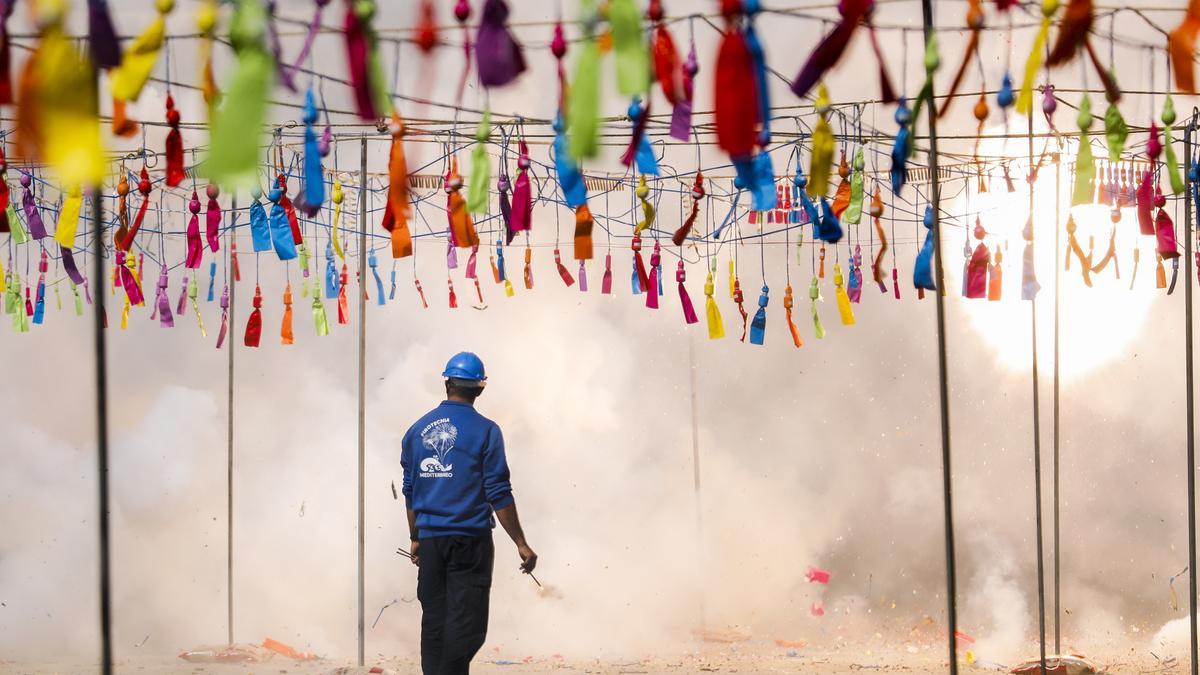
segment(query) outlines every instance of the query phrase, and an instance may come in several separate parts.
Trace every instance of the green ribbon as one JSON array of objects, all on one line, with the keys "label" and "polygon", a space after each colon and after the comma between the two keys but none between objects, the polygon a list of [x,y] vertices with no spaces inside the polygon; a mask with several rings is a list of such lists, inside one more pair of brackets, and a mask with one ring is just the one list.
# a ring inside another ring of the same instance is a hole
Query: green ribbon
[{"label": "green ribbon", "polygon": [[854,170],[851,179],[851,194],[849,204],[842,217],[843,222],[851,224],[859,224],[861,219],[864,196],[863,171],[865,167],[865,162],[861,145],[856,151],[852,164]]},{"label": "green ribbon", "polygon": [[316,333],[319,336],[327,336],[329,333],[329,326],[323,302],[321,301],[319,292],[314,292],[313,296],[312,311]]},{"label": "green ribbon", "polygon": [[593,0],[583,0],[582,12],[585,36],[576,65],[575,74],[567,102],[567,121],[569,129],[569,152],[575,161],[596,156],[598,152],[597,138],[599,123],[600,89],[600,54],[594,31],[596,12]]},{"label": "green ribbon", "polygon": [[1076,164],[1076,173],[1072,199],[1072,205],[1091,203],[1093,194],[1092,181],[1095,175],[1095,168],[1089,140],[1087,132],[1092,123],[1092,118],[1090,99],[1085,93],[1079,105],[1079,111],[1077,120],[1080,131],[1079,138],[1079,149]]},{"label": "green ribbon", "polygon": [[214,115],[211,125],[210,156],[207,163],[211,179],[222,185],[252,184],[257,176],[261,143],[258,137],[264,125],[268,108],[267,97],[274,85],[275,63],[265,46],[264,39],[267,26],[267,16],[264,4],[255,0],[238,0],[230,23],[230,40],[237,56],[237,68],[222,106]]},{"label": "green ribbon", "polygon": [[[912,115],[910,128],[914,129],[922,108],[928,98],[932,97],[934,85],[934,74],[941,64],[935,35],[931,33],[926,43],[924,58],[924,65],[926,73],[926,78],[915,102]],[[909,149],[910,158],[915,150],[915,143],[911,143]]]},{"label": "green ribbon", "polygon": [[14,195],[10,194],[10,201],[5,212],[10,229],[13,243],[18,244],[26,243],[29,239],[28,233],[18,216],[12,202]]},{"label": "green ribbon", "polygon": [[1110,103],[1105,115],[1105,133],[1108,145],[1108,153],[1110,161],[1119,162],[1128,134],[1128,128],[1116,103]]},{"label": "green ribbon", "polygon": [[75,311],[77,316],[83,316],[83,311],[84,311],[82,298],[79,293],[78,288],[73,282],[69,282],[74,295]]},{"label": "green ribbon", "polygon": [[468,186],[467,208],[471,214],[483,214],[487,209],[489,195],[488,191],[490,179],[490,163],[487,151],[487,142],[491,131],[490,112],[486,110],[477,128],[475,135],[476,145],[472,152],[471,170]]},{"label": "green ribbon", "polygon": [[649,57],[646,48],[641,14],[632,0],[610,0],[608,7],[608,21],[610,26],[616,65],[618,90],[622,95],[629,96],[645,93],[650,87],[650,70]]},{"label": "green ribbon", "polygon": [[1166,168],[1173,194],[1181,194],[1186,188],[1180,170],[1176,154],[1173,147],[1172,126],[1176,119],[1176,113],[1172,97],[1168,91],[1165,98],[1161,118],[1164,125],[1164,144],[1166,156]]}]

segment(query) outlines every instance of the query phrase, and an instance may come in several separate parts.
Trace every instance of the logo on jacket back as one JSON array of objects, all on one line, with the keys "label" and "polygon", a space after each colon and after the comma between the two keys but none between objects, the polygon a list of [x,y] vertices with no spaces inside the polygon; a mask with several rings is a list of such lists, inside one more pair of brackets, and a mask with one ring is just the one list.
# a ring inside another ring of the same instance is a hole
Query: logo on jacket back
[{"label": "logo on jacket back", "polygon": [[425,426],[420,434],[423,447],[433,455],[421,460],[419,465],[421,477],[430,478],[451,478],[453,465],[449,463],[448,456],[455,444],[459,432],[447,417],[433,421]]}]

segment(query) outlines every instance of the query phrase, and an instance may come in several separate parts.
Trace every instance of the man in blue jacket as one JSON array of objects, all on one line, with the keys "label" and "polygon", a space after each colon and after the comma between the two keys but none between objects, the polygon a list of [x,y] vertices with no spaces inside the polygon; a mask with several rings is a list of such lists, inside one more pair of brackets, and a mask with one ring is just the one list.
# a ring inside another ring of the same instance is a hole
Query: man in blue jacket
[{"label": "man in blue jacket", "polygon": [[487,383],[483,363],[474,353],[462,352],[451,358],[443,372],[447,399],[412,425],[403,439],[401,463],[413,562],[418,566],[418,597],[422,606],[421,658],[423,675],[456,675],[469,673],[470,661],[485,641],[494,557],[492,532],[497,518],[517,547],[522,572],[531,573],[538,557],[526,542],[513,499],[502,434],[497,424],[477,412],[473,404]]}]

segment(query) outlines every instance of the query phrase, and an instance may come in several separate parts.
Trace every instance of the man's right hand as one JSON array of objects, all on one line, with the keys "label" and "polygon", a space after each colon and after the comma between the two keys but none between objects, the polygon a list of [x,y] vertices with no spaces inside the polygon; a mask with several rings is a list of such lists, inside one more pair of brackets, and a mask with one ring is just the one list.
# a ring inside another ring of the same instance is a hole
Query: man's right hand
[{"label": "man's right hand", "polygon": [[521,544],[517,547],[519,556],[522,560],[520,568],[523,573],[530,573],[535,569],[538,557],[536,553],[526,544]]},{"label": "man's right hand", "polygon": [[419,552],[420,544],[419,540],[413,540],[410,544],[410,556],[411,560],[414,565],[419,566]]}]

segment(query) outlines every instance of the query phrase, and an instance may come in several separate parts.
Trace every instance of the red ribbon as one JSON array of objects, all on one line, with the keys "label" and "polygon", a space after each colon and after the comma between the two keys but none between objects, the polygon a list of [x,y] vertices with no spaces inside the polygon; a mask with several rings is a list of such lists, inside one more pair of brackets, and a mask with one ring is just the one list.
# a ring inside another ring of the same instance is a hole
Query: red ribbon
[{"label": "red ribbon", "polygon": [[262,297],[261,288],[256,284],[255,292],[253,300],[253,309],[249,317],[245,331],[244,342],[245,346],[257,348],[260,343],[262,324],[261,308],[262,302]]}]

